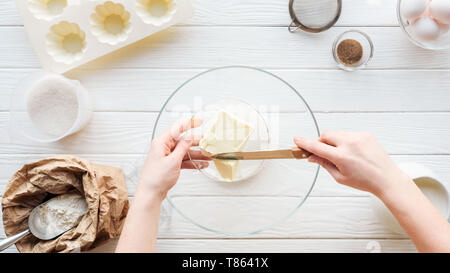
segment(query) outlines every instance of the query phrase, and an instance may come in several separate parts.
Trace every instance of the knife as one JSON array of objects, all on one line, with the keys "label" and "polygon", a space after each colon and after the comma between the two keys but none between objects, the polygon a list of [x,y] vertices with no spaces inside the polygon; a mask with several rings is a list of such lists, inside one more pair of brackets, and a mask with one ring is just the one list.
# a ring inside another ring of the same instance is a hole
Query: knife
[{"label": "knife", "polygon": [[293,147],[295,148],[284,150],[263,151],[247,152],[238,152],[222,153],[209,156],[213,159],[230,160],[253,160],[276,159],[305,159],[309,157],[312,153],[297,147]]}]

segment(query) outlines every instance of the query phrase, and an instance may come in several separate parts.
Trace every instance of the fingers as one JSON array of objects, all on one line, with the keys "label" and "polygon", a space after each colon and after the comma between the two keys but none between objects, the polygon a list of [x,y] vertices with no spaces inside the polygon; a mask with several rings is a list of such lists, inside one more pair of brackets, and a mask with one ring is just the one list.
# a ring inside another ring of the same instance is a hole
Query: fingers
[{"label": "fingers", "polygon": [[174,160],[181,162],[184,158],[189,150],[192,144],[192,139],[188,138],[184,138],[179,141],[178,142],[175,147],[171,154],[168,156],[170,157]]},{"label": "fingers", "polygon": [[201,153],[201,151],[197,150],[192,150],[192,149],[188,151],[189,155],[188,154],[185,155],[184,160],[190,160],[189,156],[194,160],[199,160],[210,161],[211,159],[211,158],[206,156]]},{"label": "fingers", "polygon": [[210,165],[209,164],[208,162],[202,162],[196,161],[195,163],[191,161],[183,161],[181,165],[181,168],[184,169],[198,169],[196,168],[202,169],[206,168]]},{"label": "fingers", "polygon": [[309,162],[318,164],[328,171],[333,177],[336,181],[340,180],[342,175],[336,166],[328,160],[317,156],[318,155],[311,155],[308,159]]},{"label": "fingers", "polygon": [[304,138],[298,137],[297,136],[294,140],[295,144],[299,147],[314,154],[318,156],[326,159],[332,162],[338,161],[337,160],[338,156],[336,148],[327,144],[317,141],[312,141]]},{"label": "fingers", "polygon": [[337,146],[343,143],[348,137],[347,132],[341,131],[324,131],[321,135],[319,139],[319,141],[333,146]]},{"label": "fingers", "polygon": [[199,127],[202,123],[202,120],[198,118],[193,118],[184,120],[181,121],[176,123],[168,130],[161,136],[162,140],[162,141],[167,142],[172,140],[176,140],[177,141],[183,133],[191,129]]},{"label": "fingers", "polygon": [[196,135],[194,135],[192,139],[193,139],[192,147],[193,146],[199,146],[200,141],[202,138],[202,136]]}]

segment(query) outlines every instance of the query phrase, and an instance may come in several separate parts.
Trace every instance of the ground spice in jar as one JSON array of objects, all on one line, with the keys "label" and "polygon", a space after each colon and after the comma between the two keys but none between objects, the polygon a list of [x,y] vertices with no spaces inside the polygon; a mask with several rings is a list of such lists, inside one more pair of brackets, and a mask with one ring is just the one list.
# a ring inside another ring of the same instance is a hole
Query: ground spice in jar
[{"label": "ground spice in jar", "polygon": [[339,45],[338,44],[337,53],[338,57],[343,64],[348,66],[352,66],[355,65],[362,59],[363,55],[363,48],[361,44],[357,41],[352,39],[348,39],[341,41]]}]

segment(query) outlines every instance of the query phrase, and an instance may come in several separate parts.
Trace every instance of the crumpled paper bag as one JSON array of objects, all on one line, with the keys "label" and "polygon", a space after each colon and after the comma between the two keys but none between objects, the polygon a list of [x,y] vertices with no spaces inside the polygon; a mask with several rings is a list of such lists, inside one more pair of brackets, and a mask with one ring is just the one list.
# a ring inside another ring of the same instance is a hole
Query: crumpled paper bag
[{"label": "crumpled paper bag", "polygon": [[62,156],[53,158],[44,159],[24,166],[13,175],[8,184],[2,199],[3,222],[6,235],[11,236],[27,229],[28,225],[28,217],[32,209],[53,196],[73,191],[78,192],[85,196],[88,207],[88,211],[77,226],[56,239],[46,241],[42,241],[30,234],[15,244],[19,252],[68,252],[89,250],[119,235],[122,229],[129,207],[128,195],[125,180],[121,170],[113,167],[94,164],[87,160],[71,156]]}]

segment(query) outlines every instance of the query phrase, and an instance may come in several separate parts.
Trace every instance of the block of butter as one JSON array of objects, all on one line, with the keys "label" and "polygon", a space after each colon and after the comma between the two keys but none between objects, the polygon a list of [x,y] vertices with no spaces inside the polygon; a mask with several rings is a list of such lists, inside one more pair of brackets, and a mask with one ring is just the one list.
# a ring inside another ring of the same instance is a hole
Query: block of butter
[{"label": "block of butter", "polygon": [[[248,141],[253,129],[251,125],[244,121],[225,111],[219,111],[212,125],[204,135],[199,144],[202,153],[208,156],[215,154],[229,152],[237,152],[242,150]],[[225,179],[229,181],[232,181],[236,179],[238,172],[239,161],[233,160],[213,160],[216,167],[220,175]]]}]

